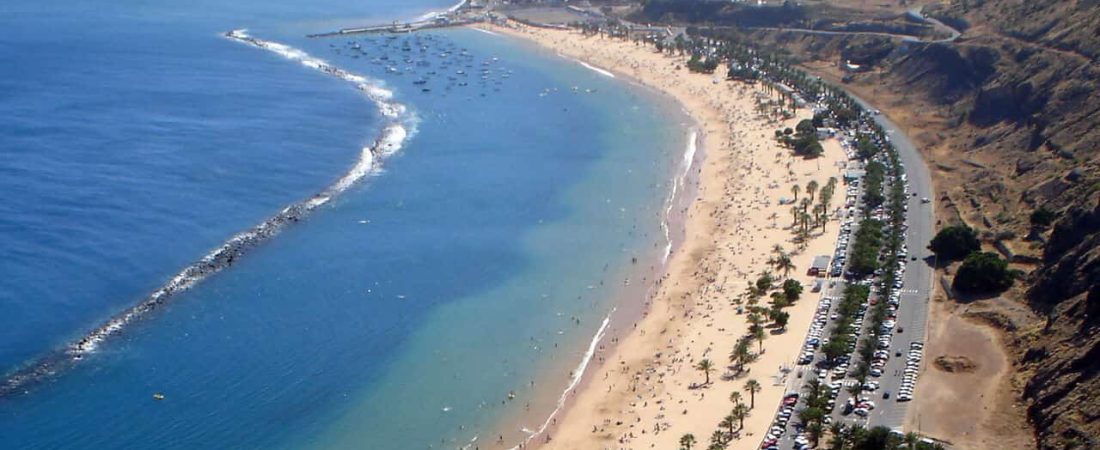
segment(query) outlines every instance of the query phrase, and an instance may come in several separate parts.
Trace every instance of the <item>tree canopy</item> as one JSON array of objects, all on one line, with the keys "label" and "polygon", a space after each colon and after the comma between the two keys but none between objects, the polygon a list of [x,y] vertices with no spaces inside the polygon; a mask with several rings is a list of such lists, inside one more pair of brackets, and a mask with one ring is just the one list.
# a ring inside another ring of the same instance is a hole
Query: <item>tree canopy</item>
[{"label": "tree canopy", "polygon": [[966,257],[976,251],[980,250],[980,241],[975,230],[965,225],[960,224],[946,227],[940,230],[930,243],[929,248],[932,251],[939,257],[949,261],[958,260]]},{"label": "tree canopy", "polygon": [[792,279],[787,279],[782,286],[782,290],[785,297],[789,302],[797,301],[803,291],[803,286],[799,281]]},{"label": "tree canopy", "polygon": [[852,273],[863,276],[876,272],[880,265],[878,259],[883,241],[883,225],[881,221],[874,219],[869,218],[862,220],[855,235],[855,240],[852,247],[849,269]]},{"label": "tree canopy", "polygon": [[1007,262],[1000,258],[997,254],[989,252],[974,252],[968,255],[957,272],[953,282],[953,287],[961,292],[976,293],[984,293],[1001,292],[1011,287],[1014,281],[1015,275],[1008,267]]}]

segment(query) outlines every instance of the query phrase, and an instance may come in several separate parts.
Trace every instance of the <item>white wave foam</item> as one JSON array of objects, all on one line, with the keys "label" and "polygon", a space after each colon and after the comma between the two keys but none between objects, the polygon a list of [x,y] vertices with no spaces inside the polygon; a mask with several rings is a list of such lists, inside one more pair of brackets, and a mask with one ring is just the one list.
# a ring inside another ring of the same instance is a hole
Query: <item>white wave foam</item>
[{"label": "white wave foam", "polygon": [[610,78],[617,78],[613,73],[609,71],[589,64],[583,61],[577,61],[583,66],[600,74]]},{"label": "white wave foam", "polygon": [[522,431],[528,435],[521,444],[513,447],[508,450],[517,450],[524,446],[532,440],[546,431],[554,419],[564,407],[569,394],[576,389],[587,369],[596,352],[599,343],[605,335],[611,319],[612,314],[617,310],[613,308],[604,319],[590,343],[584,355],[573,373],[569,383],[558,399],[555,408],[537,430],[532,431],[524,427]]},{"label": "white wave foam", "polygon": [[662,230],[664,234],[666,242],[665,250],[662,259],[662,263],[666,263],[671,254],[672,248],[672,240],[670,234],[670,227],[669,223],[673,209],[676,205],[677,196],[680,189],[684,187],[687,177],[691,170],[697,149],[697,132],[694,128],[689,131],[689,136],[680,166],[681,170],[679,174],[674,178],[672,188],[668,198],[665,214],[661,224]]},{"label": "white wave foam", "polygon": [[284,227],[302,219],[312,211],[325,204],[370,174],[379,171],[381,160],[398,152],[415,131],[417,119],[404,105],[393,100],[393,92],[384,88],[381,83],[336,67],[301,50],[279,43],[250,37],[246,30],[235,30],[224,34],[228,38],[269,51],[313,69],[352,83],[374,103],[387,121],[378,139],[370,146],[363,148],[359,158],[345,174],[326,189],[308,199],[287,206],[277,214],[250,229],[237,234],[193,264],[187,267],[137,305],[112,318],[66,348],[64,352],[49,354],[9,376],[0,387],[0,394],[15,392],[24,384],[55,373],[61,368],[96,350],[105,339],[122,331],[126,326],[162,305],[175,294],[188,289],[201,280],[228,267],[252,248],[275,235]]},{"label": "white wave foam", "polygon": [[495,36],[500,36],[499,34],[490,30],[488,30],[476,27],[473,27],[472,29],[483,33]]},{"label": "white wave foam", "polygon": [[440,16],[456,11],[460,8],[466,4],[467,0],[460,0],[459,2],[453,5],[447,9],[442,11],[431,11],[421,15],[414,20],[414,22],[418,22],[431,20]]}]

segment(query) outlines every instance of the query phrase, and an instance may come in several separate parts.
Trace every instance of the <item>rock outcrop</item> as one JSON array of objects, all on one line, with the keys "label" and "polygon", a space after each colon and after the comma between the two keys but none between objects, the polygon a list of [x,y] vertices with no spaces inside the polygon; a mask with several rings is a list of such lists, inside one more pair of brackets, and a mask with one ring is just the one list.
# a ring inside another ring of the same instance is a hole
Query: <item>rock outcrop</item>
[{"label": "rock outcrop", "polygon": [[1034,308],[1046,314],[1046,325],[1028,340],[1030,345],[1021,359],[1022,366],[1034,373],[1025,385],[1024,397],[1032,401],[1027,411],[1029,418],[1036,427],[1041,449],[1084,448],[1100,448],[1100,400],[1100,321],[1100,201],[1091,209],[1080,207],[1072,209],[1058,222],[1050,237],[1044,256],[1045,266],[1035,274],[1035,280],[1028,294]]}]

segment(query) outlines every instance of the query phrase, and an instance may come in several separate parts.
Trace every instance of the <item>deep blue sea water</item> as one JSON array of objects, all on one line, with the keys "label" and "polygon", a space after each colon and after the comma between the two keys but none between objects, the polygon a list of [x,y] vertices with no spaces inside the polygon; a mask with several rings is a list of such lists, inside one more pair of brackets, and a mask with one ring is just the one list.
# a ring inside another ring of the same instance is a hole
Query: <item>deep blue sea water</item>
[{"label": "deep blue sea water", "polygon": [[470,30],[449,30],[395,38],[305,39],[305,33],[415,16],[451,5],[435,0],[180,2],[11,1],[0,4],[0,72],[0,285],[0,371],[8,371],[70,342],[141,298],[226,239],[327,186],[342,175],[379,132],[379,113],[353,86],[264,51],[225,39],[219,33],[244,26],[255,36],[292,45],[350,71],[381,80],[419,117],[418,131],[384,169],[215,276],[208,278],[71,369],[0,403],[0,448],[456,448],[522,408],[539,371],[575,365],[608,311],[635,257],[652,262],[664,248],[659,223],[686,132],[660,99],[523,43]]}]

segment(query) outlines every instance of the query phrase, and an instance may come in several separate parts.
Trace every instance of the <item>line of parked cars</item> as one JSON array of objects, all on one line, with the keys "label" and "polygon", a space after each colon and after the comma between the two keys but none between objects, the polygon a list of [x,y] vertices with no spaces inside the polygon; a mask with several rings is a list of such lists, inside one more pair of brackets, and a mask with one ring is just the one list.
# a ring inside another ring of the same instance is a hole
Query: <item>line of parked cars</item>
[{"label": "line of parked cars", "polygon": [[897,398],[898,401],[910,401],[912,397],[920,367],[920,363],[923,356],[923,342],[912,342],[910,348]]},{"label": "line of parked cars", "polygon": [[[905,330],[901,327],[897,327],[897,313],[900,303],[906,266],[903,258],[894,270],[894,282],[888,298],[887,312],[886,317],[878,330],[877,349],[870,364],[870,375],[874,377],[881,377],[890,355],[888,351],[891,345],[894,329],[900,334]],[[879,301],[877,296],[872,296],[869,304],[874,305]],[[906,252],[904,245],[901,252]],[[894,356],[901,356],[900,351]],[[876,274],[881,275],[881,271]]]},{"label": "line of parked cars", "polygon": [[845,206],[847,212],[846,217],[842,220],[838,240],[829,271],[830,276],[834,277],[838,277],[842,275],[847,256],[848,247],[854,226],[855,217],[858,213],[858,201],[861,191],[857,182],[854,182],[847,187]]},{"label": "line of parked cars", "polygon": [[798,360],[798,364],[803,365],[809,364],[813,361],[816,351],[823,343],[827,338],[824,337],[829,318],[829,314],[834,298],[830,297],[823,297],[820,301],[801,353]]},{"label": "line of parked cars", "polygon": [[[780,441],[786,432],[787,425],[796,413],[795,409],[797,405],[800,395],[798,391],[792,391],[785,395],[781,406],[761,446],[762,450],[779,450]],[[802,433],[803,429],[798,429],[796,434],[793,439],[795,450],[807,450],[810,448],[808,438]]]}]

